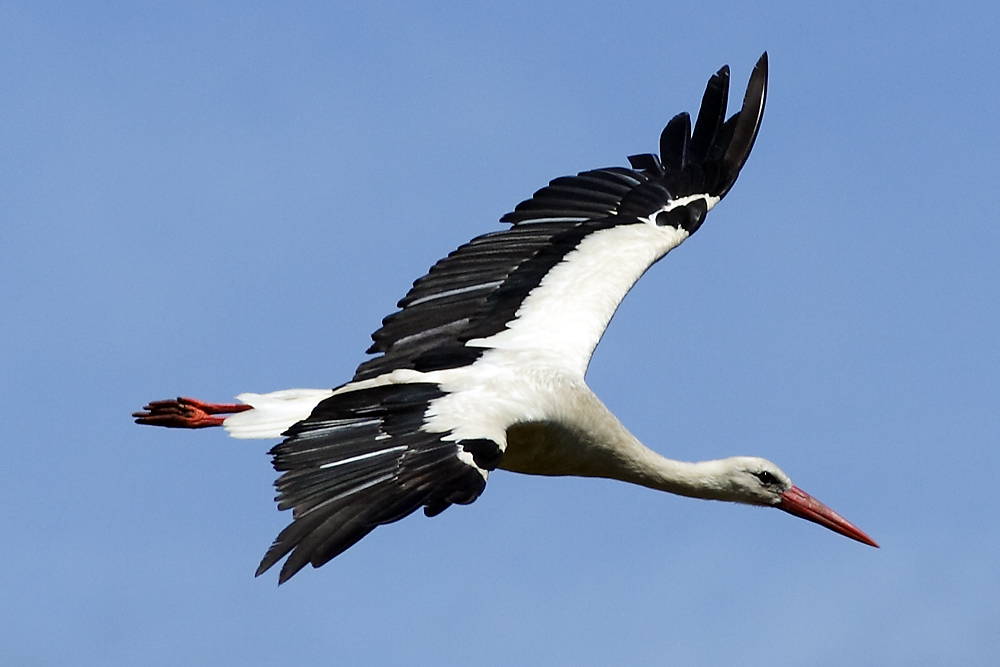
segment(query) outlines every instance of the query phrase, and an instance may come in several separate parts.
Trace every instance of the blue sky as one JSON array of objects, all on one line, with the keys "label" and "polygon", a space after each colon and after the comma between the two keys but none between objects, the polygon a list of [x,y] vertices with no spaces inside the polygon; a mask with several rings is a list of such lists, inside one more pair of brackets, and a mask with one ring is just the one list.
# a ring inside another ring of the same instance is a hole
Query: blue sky
[{"label": "blue sky", "polygon": [[[998,176],[1000,172],[998,12],[992,3],[550,3],[368,3],[349,10],[332,3],[58,3],[5,1],[0,3],[0,405],[5,482],[0,486],[0,655],[11,665],[341,664],[546,665],[668,664],[989,665],[1000,651],[1000,514],[996,497],[1000,393]],[[759,54],[770,52],[770,91],[761,134],[739,181],[694,237],[651,270],[625,300],[596,354],[587,380],[638,437],[671,458],[763,455],[883,544],[876,551],[779,512],[684,499],[612,482],[495,474],[477,503],[381,528],[330,564],[277,587],[274,573],[252,578],[259,559],[287,518],[273,506],[268,441],[232,441],[219,431],[182,432],[134,426],[128,414],[149,400],[184,394],[222,402],[243,391],[336,386],[350,377],[380,320],[434,261],[474,235],[501,228],[496,219],[551,179],[653,151],[662,126],[678,111],[696,111],[707,78],[726,62],[733,67],[733,108]]]}]

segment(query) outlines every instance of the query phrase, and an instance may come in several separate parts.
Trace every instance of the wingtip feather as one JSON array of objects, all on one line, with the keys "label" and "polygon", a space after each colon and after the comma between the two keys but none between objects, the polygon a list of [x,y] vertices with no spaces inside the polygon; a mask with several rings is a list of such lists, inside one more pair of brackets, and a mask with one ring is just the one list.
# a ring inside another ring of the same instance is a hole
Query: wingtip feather
[{"label": "wingtip feather", "polygon": [[688,161],[687,157],[688,147],[691,137],[691,124],[690,117],[687,112],[683,112],[673,117],[668,123],[661,134],[660,141],[660,160],[664,168],[668,170],[680,171],[684,169]]},{"label": "wingtip feather", "polygon": [[766,102],[768,75],[768,55],[766,50],[757,62],[751,74],[744,97],[742,109],[733,117],[737,120],[723,160],[724,170],[727,177],[719,196],[724,196],[735,182],[752,149],[760,128]]},{"label": "wingtip feather", "polygon": [[707,84],[693,132],[689,152],[691,161],[696,164],[704,161],[714,140],[725,119],[729,94],[730,72],[728,65],[724,65],[716,74],[712,76]]},{"label": "wingtip feather", "polygon": [[[660,138],[661,178],[673,197],[701,194],[722,198],[731,189],[750,153],[759,130],[766,100],[768,69],[768,56],[765,51],[758,60],[749,79],[742,107],[727,120],[725,119],[731,74],[728,66],[723,66],[708,81],[693,133],[689,114],[678,114],[665,127]],[[646,166],[647,161],[640,161],[640,166]],[[638,163],[630,158],[634,167]]]}]

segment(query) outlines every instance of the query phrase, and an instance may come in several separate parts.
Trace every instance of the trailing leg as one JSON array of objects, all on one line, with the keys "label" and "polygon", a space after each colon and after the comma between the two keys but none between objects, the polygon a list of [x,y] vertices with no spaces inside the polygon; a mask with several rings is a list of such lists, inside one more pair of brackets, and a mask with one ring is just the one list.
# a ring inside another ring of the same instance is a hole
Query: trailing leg
[{"label": "trailing leg", "polygon": [[194,429],[221,426],[226,418],[211,415],[229,415],[252,409],[252,405],[242,404],[213,404],[186,397],[179,397],[175,399],[154,401],[145,406],[142,411],[133,413],[136,423],[174,428],[187,428]]}]

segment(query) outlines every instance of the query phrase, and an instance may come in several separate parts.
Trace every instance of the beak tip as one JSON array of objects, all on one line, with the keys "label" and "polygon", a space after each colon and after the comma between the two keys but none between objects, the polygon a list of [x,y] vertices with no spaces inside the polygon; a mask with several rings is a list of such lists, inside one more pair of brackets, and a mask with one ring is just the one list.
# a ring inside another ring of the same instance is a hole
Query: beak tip
[{"label": "beak tip", "polygon": [[777,506],[787,512],[818,524],[857,541],[875,548],[880,548],[879,544],[862,531],[813,497],[796,487],[792,488],[783,494],[781,503]]}]

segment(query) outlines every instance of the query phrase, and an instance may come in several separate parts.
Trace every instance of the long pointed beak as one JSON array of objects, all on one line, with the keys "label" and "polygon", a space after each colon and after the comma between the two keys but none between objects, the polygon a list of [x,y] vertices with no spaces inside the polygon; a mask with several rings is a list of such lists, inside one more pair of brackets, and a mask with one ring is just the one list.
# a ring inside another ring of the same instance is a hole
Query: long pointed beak
[{"label": "long pointed beak", "polygon": [[845,536],[868,545],[878,548],[878,544],[862,531],[825,505],[797,487],[793,486],[790,490],[786,491],[777,507],[789,513],[816,523],[826,527]]}]

